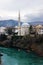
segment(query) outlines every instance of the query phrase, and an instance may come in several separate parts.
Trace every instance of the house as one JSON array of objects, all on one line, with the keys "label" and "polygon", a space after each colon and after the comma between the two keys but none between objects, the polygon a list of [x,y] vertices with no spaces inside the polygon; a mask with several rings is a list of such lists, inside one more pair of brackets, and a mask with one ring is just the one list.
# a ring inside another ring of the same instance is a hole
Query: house
[{"label": "house", "polygon": [[43,26],[41,25],[36,25],[35,27],[37,35],[38,34],[43,34]]},{"label": "house", "polygon": [[6,33],[5,29],[6,31],[6,27],[0,27],[0,34],[5,34]]}]

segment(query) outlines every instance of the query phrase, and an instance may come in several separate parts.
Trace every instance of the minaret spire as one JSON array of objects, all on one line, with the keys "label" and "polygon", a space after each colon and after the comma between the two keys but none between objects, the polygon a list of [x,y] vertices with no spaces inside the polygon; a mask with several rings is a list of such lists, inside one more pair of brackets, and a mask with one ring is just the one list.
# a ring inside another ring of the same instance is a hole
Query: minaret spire
[{"label": "minaret spire", "polygon": [[20,12],[19,10],[18,19],[18,26],[19,30],[18,35],[21,35],[21,28],[20,17]]},{"label": "minaret spire", "polygon": [[20,10],[18,16],[19,25],[20,27]]}]

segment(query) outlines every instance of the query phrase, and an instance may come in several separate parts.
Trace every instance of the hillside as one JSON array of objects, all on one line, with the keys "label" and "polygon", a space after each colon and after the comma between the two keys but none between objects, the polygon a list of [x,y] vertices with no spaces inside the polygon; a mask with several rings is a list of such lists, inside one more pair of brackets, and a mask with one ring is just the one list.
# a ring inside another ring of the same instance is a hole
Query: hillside
[{"label": "hillside", "polygon": [[29,22],[29,24],[34,25],[38,25],[39,24],[43,25],[43,21],[38,21],[34,22]]},{"label": "hillside", "polygon": [[18,25],[18,21],[14,20],[0,20],[0,26],[2,26],[7,27],[8,25],[8,27]]},{"label": "hillside", "polygon": [[[0,28],[1,26],[8,27],[13,27],[18,25],[18,21],[17,20],[13,20],[9,19],[11,20],[0,20]],[[31,25],[36,25],[40,24],[43,25],[43,21],[38,21],[36,22],[27,22]],[[22,21],[21,24],[23,23]]]}]

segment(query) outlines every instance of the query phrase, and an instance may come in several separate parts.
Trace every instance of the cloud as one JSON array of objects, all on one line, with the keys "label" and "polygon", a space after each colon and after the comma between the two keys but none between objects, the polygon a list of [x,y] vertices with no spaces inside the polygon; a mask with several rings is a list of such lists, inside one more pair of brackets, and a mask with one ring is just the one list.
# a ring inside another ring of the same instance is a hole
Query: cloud
[{"label": "cloud", "polygon": [[5,10],[13,11],[21,9],[20,10],[28,9],[37,8],[42,8],[43,6],[43,0],[0,0],[0,9]]},{"label": "cloud", "polygon": [[24,16],[24,21],[29,22],[39,21],[43,21],[43,9],[40,9],[39,11],[31,13],[32,14],[28,14]]},{"label": "cloud", "polygon": [[12,18],[13,19],[17,19],[18,17],[18,12],[20,9],[21,15],[21,20],[23,21],[27,20],[26,19],[30,21],[34,19],[33,18],[37,17],[35,18],[39,17],[40,14],[41,16],[41,11],[43,14],[42,10],[43,12],[43,0],[0,0],[0,13],[1,19],[8,19]]}]

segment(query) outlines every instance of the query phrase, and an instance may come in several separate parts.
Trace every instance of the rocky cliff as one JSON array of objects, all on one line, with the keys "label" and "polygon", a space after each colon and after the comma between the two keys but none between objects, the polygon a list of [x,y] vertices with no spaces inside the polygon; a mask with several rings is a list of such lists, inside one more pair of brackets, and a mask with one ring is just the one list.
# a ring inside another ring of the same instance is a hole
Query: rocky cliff
[{"label": "rocky cliff", "polygon": [[[0,41],[0,46],[11,47],[15,47],[24,49],[28,52],[32,51],[39,55],[39,56],[43,56],[43,35],[39,36],[41,35],[33,36],[29,35],[27,36],[21,37],[15,36],[14,38],[14,36],[9,39],[7,37],[4,41],[3,37]],[[6,37],[5,35],[4,39]],[[3,39],[3,40],[2,41],[2,39]]]}]

